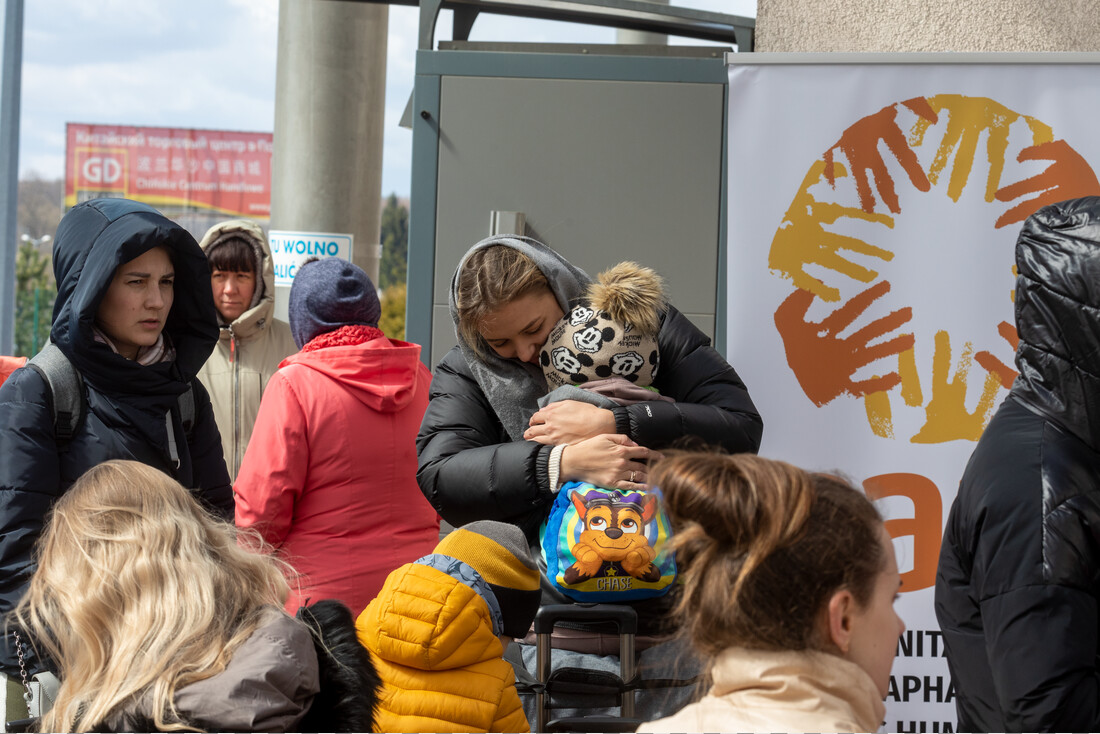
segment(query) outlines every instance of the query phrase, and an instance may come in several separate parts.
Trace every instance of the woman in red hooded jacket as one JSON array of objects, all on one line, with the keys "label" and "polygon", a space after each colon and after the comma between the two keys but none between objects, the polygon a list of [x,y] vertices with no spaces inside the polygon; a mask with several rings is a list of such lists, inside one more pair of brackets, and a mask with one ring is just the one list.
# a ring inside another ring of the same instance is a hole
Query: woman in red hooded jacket
[{"label": "woman in red hooded jacket", "polygon": [[380,306],[375,286],[361,267],[335,258],[308,262],[298,269],[290,294],[289,317],[292,333],[300,351],[284,360],[265,390],[252,436],[235,485],[237,526],[255,527],[275,550],[299,572],[286,607],[291,614],[310,599],[341,599],[357,616],[377,593],[391,570],[431,552],[439,538],[439,517],[420,492],[416,479],[417,457],[415,440],[428,400],[430,372],[420,361],[420,345],[387,339],[377,327]]}]

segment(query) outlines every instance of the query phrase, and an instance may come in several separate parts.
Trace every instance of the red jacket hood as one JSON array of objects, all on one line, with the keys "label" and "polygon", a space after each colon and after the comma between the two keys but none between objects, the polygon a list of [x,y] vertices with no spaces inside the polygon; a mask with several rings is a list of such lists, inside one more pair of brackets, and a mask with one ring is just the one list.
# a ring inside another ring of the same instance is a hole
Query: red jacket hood
[{"label": "red jacket hood", "polygon": [[430,381],[431,373],[419,360],[421,349],[420,345],[381,337],[361,344],[328,347],[308,352],[299,352],[283,360],[279,367],[295,364],[306,366],[343,384],[363,403],[379,412],[394,412],[407,406],[414,397],[420,380]]}]

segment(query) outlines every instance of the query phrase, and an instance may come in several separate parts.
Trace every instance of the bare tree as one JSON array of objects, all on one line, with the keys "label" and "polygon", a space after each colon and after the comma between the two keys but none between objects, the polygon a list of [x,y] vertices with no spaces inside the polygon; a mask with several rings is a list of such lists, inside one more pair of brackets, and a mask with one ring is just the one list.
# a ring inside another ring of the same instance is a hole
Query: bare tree
[{"label": "bare tree", "polygon": [[[37,240],[46,235],[53,236],[63,213],[63,179],[45,180],[33,175],[29,178],[18,182],[18,208],[17,212],[19,237],[25,234]],[[45,248],[48,253],[50,248]]]}]

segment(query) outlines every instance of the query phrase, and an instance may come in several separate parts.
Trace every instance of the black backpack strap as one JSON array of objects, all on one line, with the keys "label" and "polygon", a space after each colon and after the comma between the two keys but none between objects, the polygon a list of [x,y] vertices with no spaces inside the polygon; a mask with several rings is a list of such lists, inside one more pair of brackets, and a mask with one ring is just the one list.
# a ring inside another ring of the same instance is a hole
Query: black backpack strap
[{"label": "black backpack strap", "polygon": [[195,425],[195,400],[194,396],[193,383],[189,381],[188,386],[185,392],[180,394],[178,402],[180,412],[181,420],[185,433],[186,440],[190,443],[192,438]]},{"label": "black backpack strap", "polygon": [[[28,361],[26,366],[37,372],[47,385],[47,397],[54,420],[55,437],[60,443],[71,440],[84,417],[86,402],[83,378],[61,350],[49,341],[41,351]],[[182,423],[188,442],[192,438],[195,421],[195,403],[193,385],[189,382],[186,391],[180,394],[178,401]]]},{"label": "black backpack strap", "polygon": [[47,387],[47,397],[54,420],[54,430],[57,441],[64,443],[72,439],[84,416],[85,405],[84,382],[79,372],[55,344],[48,342],[41,351],[28,361],[27,366],[36,371],[43,379]]}]

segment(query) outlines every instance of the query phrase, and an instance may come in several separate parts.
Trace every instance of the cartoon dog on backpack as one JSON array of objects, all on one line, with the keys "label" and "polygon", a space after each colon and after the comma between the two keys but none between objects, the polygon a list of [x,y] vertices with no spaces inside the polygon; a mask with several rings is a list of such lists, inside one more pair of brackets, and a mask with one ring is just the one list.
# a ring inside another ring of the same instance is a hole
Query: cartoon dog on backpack
[{"label": "cartoon dog on backpack", "polygon": [[578,541],[570,550],[576,561],[564,573],[562,578],[566,584],[575,584],[597,576],[606,563],[616,565],[628,575],[646,582],[654,582],[661,578],[661,572],[653,563],[657,554],[644,533],[644,527],[652,521],[658,510],[658,498],[653,495],[633,494],[624,499],[612,498],[600,493],[589,493],[583,496],[573,494],[572,501],[585,526]]}]

